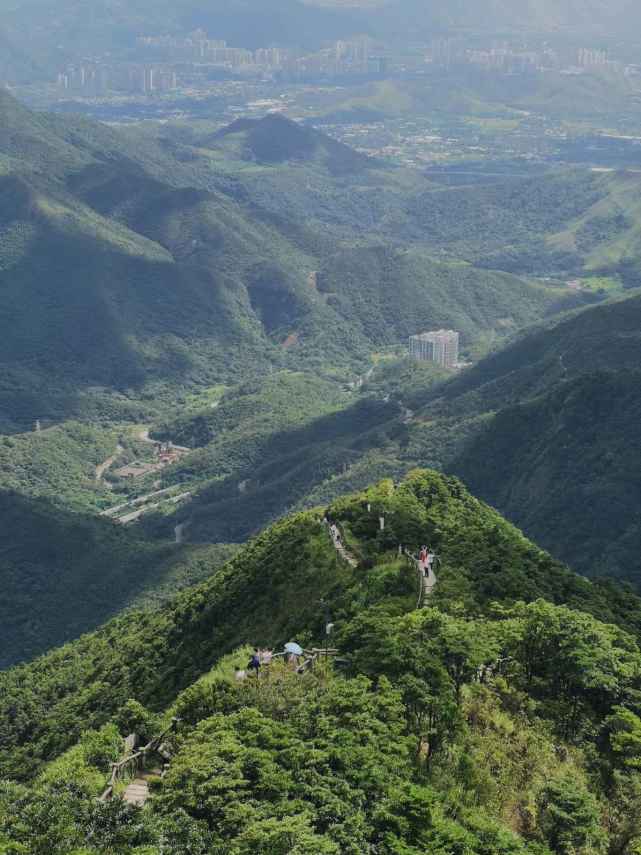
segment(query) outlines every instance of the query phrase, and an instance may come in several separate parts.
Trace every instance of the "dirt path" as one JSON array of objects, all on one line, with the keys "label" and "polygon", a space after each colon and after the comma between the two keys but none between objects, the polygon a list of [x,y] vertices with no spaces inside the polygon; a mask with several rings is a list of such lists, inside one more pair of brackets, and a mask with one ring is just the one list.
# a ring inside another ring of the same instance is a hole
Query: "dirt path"
[{"label": "dirt path", "polygon": [[[139,431],[136,435],[136,440],[155,445],[160,445],[159,441],[149,437],[149,428],[146,428]],[[167,444],[170,448],[182,453],[188,453],[194,450],[187,447],[177,445],[170,441]]]},{"label": "dirt path", "polygon": [[124,448],[118,443],[114,453],[102,463],[96,466],[95,477],[96,482],[99,483],[105,474],[123,452]]}]

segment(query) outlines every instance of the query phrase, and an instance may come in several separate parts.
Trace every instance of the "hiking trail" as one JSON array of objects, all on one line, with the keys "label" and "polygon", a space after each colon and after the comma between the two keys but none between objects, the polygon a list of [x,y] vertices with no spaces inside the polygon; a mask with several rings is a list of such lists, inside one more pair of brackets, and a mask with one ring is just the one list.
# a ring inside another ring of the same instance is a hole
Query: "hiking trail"
[{"label": "hiking trail", "polygon": [[334,530],[330,524],[328,530],[334,546],[337,552],[341,558],[354,568],[358,566],[359,562],[345,547],[341,533],[338,529]]},{"label": "hiking trail", "polygon": [[[426,600],[430,598],[438,584],[438,580],[432,567],[428,567],[427,573],[424,573],[420,562],[410,550],[404,549],[405,556],[414,564],[419,580],[420,588],[417,609],[425,605]],[[434,556],[436,560],[439,561],[438,556]]]}]

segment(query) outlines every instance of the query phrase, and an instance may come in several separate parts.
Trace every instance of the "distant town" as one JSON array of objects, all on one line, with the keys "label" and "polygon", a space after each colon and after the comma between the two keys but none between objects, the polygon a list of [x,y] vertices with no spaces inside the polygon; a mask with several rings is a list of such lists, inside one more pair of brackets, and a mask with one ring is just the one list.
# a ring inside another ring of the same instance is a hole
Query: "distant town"
[{"label": "distant town", "polygon": [[603,49],[590,47],[561,51],[545,45],[535,49],[525,44],[494,42],[488,46],[469,46],[463,39],[443,38],[401,53],[367,37],[334,42],[317,52],[309,53],[300,49],[269,46],[252,51],[212,37],[203,30],[197,30],[182,37],[142,35],[136,41],[135,60],[96,57],[61,68],[54,83],[60,91],[80,96],[93,97],[115,93],[142,94],[148,95],[184,89],[203,88],[223,72],[249,77],[266,77],[288,82],[349,77],[380,77],[390,73],[468,66],[506,74],[524,74],[554,70],[569,74],[581,74],[597,69],[608,69],[632,76],[641,75],[641,66],[620,62]]}]

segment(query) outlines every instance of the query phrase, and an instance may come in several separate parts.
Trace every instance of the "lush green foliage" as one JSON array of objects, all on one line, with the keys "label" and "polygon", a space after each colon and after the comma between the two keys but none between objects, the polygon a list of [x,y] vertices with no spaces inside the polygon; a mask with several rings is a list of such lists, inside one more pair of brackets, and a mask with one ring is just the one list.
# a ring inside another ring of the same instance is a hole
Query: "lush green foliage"
[{"label": "lush green foliage", "polygon": [[96,468],[114,453],[117,445],[117,433],[109,428],[103,429],[75,422],[70,422],[61,426],[27,434],[4,436],[0,437],[0,485],[3,489],[25,495],[51,499],[66,506],[81,510],[99,507],[105,500],[107,493],[96,480]]},{"label": "lush green foliage", "polygon": [[181,588],[202,580],[230,556],[232,549],[227,546],[181,547],[166,541],[146,541],[139,533],[117,525],[109,520],[55,506],[50,501],[5,491],[0,493],[0,509],[3,525],[0,541],[0,576],[3,594],[0,604],[0,668],[30,658],[96,627],[103,621],[132,606],[157,606]]},{"label": "lush green foliage", "polygon": [[[204,585],[183,594],[161,611],[117,619],[97,633],[1,677],[3,774],[31,781],[27,787],[7,781],[0,786],[0,841],[6,853],[109,855],[176,853],[378,853],[382,855],[598,855],[607,851],[633,855],[640,845],[640,780],[641,601],[630,595],[623,606],[615,591],[594,586],[555,563],[491,510],[472,498],[456,480],[419,470],[395,488],[389,480],[330,506],[325,513],[341,523],[349,547],[363,558],[358,569],[339,561],[317,514],[297,515],[268,530]],[[168,773],[162,780],[151,776],[151,799],[144,810],[94,800],[108,763],[118,753],[121,734],[158,732],[172,714],[180,717]],[[268,674],[238,682],[232,671],[249,655],[243,641],[274,645],[293,637],[306,644],[320,638],[329,608],[344,664],[340,672],[322,664],[303,677],[275,661]],[[428,607],[415,612],[415,570],[395,552],[399,539],[413,548],[426,540],[440,551],[439,585]]]},{"label": "lush green foliage", "polygon": [[[280,118],[233,127],[226,135],[203,140],[141,133],[124,134],[89,122],[30,113],[5,94],[0,94],[0,152],[9,165],[2,177],[0,273],[3,327],[0,357],[4,369],[0,394],[6,429],[29,429],[36,418],[57,420],[73,415],[85,418],[143,421],[188,389],[233,382],[273,365],[346,368],[362,365],[375,347],[399,340],[437,313],[439,322],[459,325],[470,343],[504,327],[497,321],[510,317],[518,325],[539,319],[556,296],[515,277],[431,262],[424,250],[406,257],[390,246],[390,235],[375,236],[379,246],[364,254],[353,251],[352,228],[337,243],[330,226],[351,188],[362,182],[397,201],[408,192],[393,170],[371,169],[366,159],[318,133]],[[294,185],[301,203],[301,168],[330,199],[318,213],[310,211],[307,227],[275,192],[281,214],[263,208],[244,186],[243,147],[260,152],[261,139],[279,147],[279,157],[266,154],[264,186]],[[342,296],[332,283],[348,270],[354,294]],[[300,165],[310,146],[325,155]],[[240,150],[238,163],[229,147]],[[351,223],[359,222],[357,205]]]},{"label": "lush green foliage", "polygon": [[638,390],[641,378],[637,372],[620,372],[591,374],[562,384],[555,390],[530,402],[502,410],[465,452],[455,467],[472,489],[501,510],[555,554],[592,575],[606,575],[629,579],[637,584],[641,578],[641,558],[638,553],[638,487],[633,473],[637,472],[639,449],[635,439],[640,418]]}]

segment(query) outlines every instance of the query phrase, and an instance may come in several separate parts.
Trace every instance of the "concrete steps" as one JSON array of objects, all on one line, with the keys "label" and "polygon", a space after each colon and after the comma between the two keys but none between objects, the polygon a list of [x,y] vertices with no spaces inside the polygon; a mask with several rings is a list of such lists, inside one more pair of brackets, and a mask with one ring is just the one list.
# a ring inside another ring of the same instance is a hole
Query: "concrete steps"
[{"label": "concrete steps", "polygon": [[123,799],[126,803],[141,807],[144,806],[149,796],[149,789],[148,782],[143,778],[136,778],[128,785],[123,795]]}]

